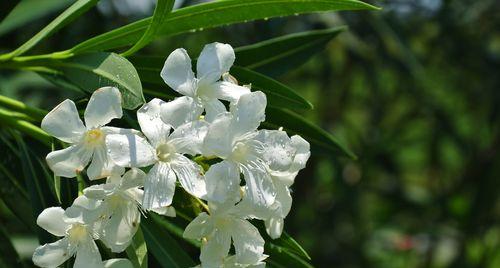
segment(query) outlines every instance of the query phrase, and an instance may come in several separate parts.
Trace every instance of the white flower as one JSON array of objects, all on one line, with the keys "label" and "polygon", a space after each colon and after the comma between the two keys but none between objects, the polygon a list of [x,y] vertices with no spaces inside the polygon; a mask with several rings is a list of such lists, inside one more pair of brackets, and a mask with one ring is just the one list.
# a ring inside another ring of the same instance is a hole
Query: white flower
[{"label": "white flower", "polygon": [[[292,199],[289,188],[293,183],[295,178],[299,171],[305,167],[306,163],[310,156],[310,146],[308,142],[298,135],[295,135],[289,138],[286,132],[279,130],[260,130],[256,139],[263,143],[263,151],[262,156],[266,163],[277,193],[274,203],[268,207],[260,208],[251,207],[255,218],[263,219],[265,223],[267,233],[274,239],[280,237],[283,229],[284,219],[288,214],[291,208],[292,203]],[[247,203],[245,197],[241,205]]]},{"label": "white flower", "polygon": [[97,90],[92,94],[84,114],[85,127],[80,118],[77,109],[73,101],[67,99],[56,107],[46,115],[41,124],[42,129],[62,141],[72,145],[67,148],[52,152],[48,154],[46,159],[49,166],[53,171],[56,176],[69,177],[74,177],[85,168],[91,160],[91,163],[87,170],[87,174],[91,180],[106,177],[110,175],[114,172],[123,172],[123,169],[116,166],[108,157],[104,140],[106,135],[113,133],[128,133],[133,131],[109,127],[102,127],[115,118],[121,118],[122,114],[121,101],[121,95],[117,88],[111,87],[104,87]]},{"label": "white flower", "polygon": [[202,240],[200,259],[202,267],[223,267],[223,264],[228,256],[232,239],[235,250],[235,255],[234,260],[229,260],[228,262],[244,265],[257,264],[267,257],[263,254],[264,248],[264,240],[261,236],[256,228],[241,215],[234,205],[230,203],[221,204],[209,203],[210,215],[204,212],[199,214],[186,228],[183,235],[186,238]]},{"label": "white flower", "polygon": [[[210,122],[220,113],[226,112],[226,108],[220,100],[234,102],[238,100],[240,96],[251,92],[248,88],[236,84],[229,81],[220,81],[221,77],[228,72],[235,60],[235,55],[233,49],[229,44],[215,43],[205,45],[197,61],[197,76],[196,78],[192,70],[191,60],[185,49],[180,48],[173,51],[168,57],[161,72],[161,76],[167,85],[182,95],[188,96],[194,99],[194,101],[206,110],[206,120]],[[203,111],[200,110],[198,116]]]},{"label": "white flower", "polygon": [[262,142],[255,139],[257,127],[265,118],[266,97],[264,93],[257,91],[242,96],[236,104],[231,109],[231,113],[220,114],[210,125],[204,142],[205,154],[214,155],[224,159],[222,162],[212,165],[205,175],[207,187],[207,200],[214,202],[222,203],[228,200],[237,201],[239,197],[240,173],[243,173],[248,191],[248,196],[257,207],[266,207],[272,205],[276,195],[276,191],[266,165],[261,155],[264,149]]},{"label": "white flower", "polygon": [[[158,99],[153,99],[138,110],[137,115],[142,131],[149,140],[135,134],[125,135],[107,135],[106,142],[109,149],[110,155],[114,162],[123,167],[144,167],[153,164],[147,175],[144,185],[144,191],[143,208],[150,210],[165,207],[171,204],[175,189],[176,177],[184,189],[194,196],[201,197],[205,195],[206,189],[201,167],[182,154],[185,153],[194,155],[200,152],[203,138],[206,132],[207,123],[199,120],[188,122],[193,118],[192,113],[183,112],[185,107],[189,107],[193,103],[188,98],[182,97],[170,102],[166,103]],[[160,117],[162,110],[166,112],[171,111],[177,112],[176,116],[171,118],[167,115],[162,118],[171,119],[167,125]],[[173,125],[178,125],[173,132],[171,130]]]},{"label": "white flower", "polygon": [[87,213],[91,213],[100,221],[99,228],[100,239],[110,248],[112,252],[122,252],[131,242],[139,226],[141,213],[140,212],[140,203],[144,192],[139,187],[143,185],[146,174],[142,171],[138,169],[131,169],[125,173],[122,178],[120,175],[113,175],[108,178],[105,184],[94,185],[84,189],[84,196],[79,196],[75,204],[89,210]]},{"label": "white flower", "polygon": [[65,211],[59,207],[51,207],[44,210],[37,218],[37,224],[44,229],[56,236],[63,238],[55,242],[38,247],[35,251],[32,259],[35,265],[42,267],[57,267],[76,254],[75,262],[73,267],[78,268],[102,268],[103,264],[97,246],[94,241],[95,237],[94,223],[88,221],[86,217],[82,216],[82,212],[79,208],[71,207]]}]

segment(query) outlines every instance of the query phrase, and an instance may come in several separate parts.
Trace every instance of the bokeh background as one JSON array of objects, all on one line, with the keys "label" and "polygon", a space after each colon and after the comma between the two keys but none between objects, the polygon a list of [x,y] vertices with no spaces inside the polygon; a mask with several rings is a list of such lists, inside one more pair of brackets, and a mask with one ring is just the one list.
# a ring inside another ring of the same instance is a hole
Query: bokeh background
[{"label": "bokeh background", "polygon": [[[294,206],[286,221],[286,229],[311,254],[313,265],[320,267],[500,267],[500,2],[495,0],[394,0],[369,2],[384,9],[377,12],[352,12],[326,13],[254,22],[181,35],[167,40],[159,39],[139,53],[145,55],[166,56],[176,47],[185,47],[194,57],[207,42],[227,42],[236,47],[249,44],[290,33],[348,25],[350,29],[336,37],[303,66],[278,78],[304,96],[316,107],[312,111],[303,111],[304,115],[348,145],[360,158],[355,161],[314,152],[306,168],[298,177],[293,188]],[[39,46],[33,52],[45,53],[65,49],[92,36],[150,15],[154,6],[153,0],[103,0],[98,6]],[[49,109],[66,97],[79,98],[78,93],[65,91],[55,87],[31,72],[1,72],[0,77],[0,93],[40,108]],[[6,27],[0,28],[0,51],[12,50],[34,34],[72,1],[62,0],[36,0],[52,6],[38,18],[13,31]],[[29,259],[36,244],[35,237],[19,224],[2,201],[0,205],[0,225],[3,232],[8,232],[19,252]],[[0,13],[5,12],[18,1],[1,1]],[[5,153],[0,159],[2,165],[9,166],[12,157]],[[177,1],[176,7],[194,4],[199,1]],[[0,150],[4,151],[6,144],[0,142]]]}]

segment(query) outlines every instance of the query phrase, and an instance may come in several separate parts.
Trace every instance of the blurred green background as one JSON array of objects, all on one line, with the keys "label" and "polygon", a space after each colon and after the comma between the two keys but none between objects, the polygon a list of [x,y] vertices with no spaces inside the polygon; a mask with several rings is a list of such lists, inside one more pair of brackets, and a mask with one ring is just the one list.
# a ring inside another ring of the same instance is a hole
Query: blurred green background
[{"label": "blurred green background", "polygon": [[[192,56],[196,56],[205,43],[217,41],[231,43],[234,48],[290,33],[348,25],[350,29],[336,37],[304,65],[292,72],[277,78],[312,102],[316,109],[302,113],[344,142],[360,157],[355,161],[314,152],[306,169],[299,174],[293,187],[294,205],[284,228],[311,254],[313,265],[322,267],[500,267],[500,2],[493,0],[392,0],[394,1],[368,1],[384,9],[377,12],[366,11],[317,14],[256,22],[186,34],[165,40],[160,39],[138,53],[165,57],[176,47],[186,47]],[[95,8],[36,48],[32,53],[44,53],[66,49],[90,37],[151,14],[155,2],[148,0],[103,1]],[[35,74],[26,72],[1,72],[0,77],[0,93],[40,108],[49,109],[66,97],[78,98],[80,94],[56,88]],[[11,51],[34,34],[72,1],[60,0],[38,0],[52,7],[36,19],[15,30],[0,28],[0,51]],[[29,258],[36,243],[18,223],[3,203],[0,218],[1,229],[13,237],[16,247]],[[2,13],[18,1],[2,1],[0,8]],[[0,164],[8,166],[13,156],[3,155]],[[177,1],[177,6],[190,5],[198,1]]]}]

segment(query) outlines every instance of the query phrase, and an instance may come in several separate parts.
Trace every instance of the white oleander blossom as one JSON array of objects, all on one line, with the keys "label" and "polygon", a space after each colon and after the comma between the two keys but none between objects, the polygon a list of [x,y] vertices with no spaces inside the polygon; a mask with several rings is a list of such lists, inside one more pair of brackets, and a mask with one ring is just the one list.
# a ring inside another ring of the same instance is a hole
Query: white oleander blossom
[{"label": "white oleander blossom", "polygon": [[246,209],[252,217],[264,220],[266,231],[271,238],[275,239],[281,236],[284,224],[284,219],[288,214],[291,208],[292,202],[292,198],[289,187],[293,184],[295,178],[300,170],[304,168],[310,156],[310,146],[308,142],[296,134],[290,138],[287,133],[281,130],[260,130],[256,139],[263,143],[264,150],[262,156],[266,163],[276,191],[276,197],[274,203],[269,206],[261,208],[255,208],[251,202],[245,198],[239,205],[242,210]]},{"label": "white oleander blossom", "polygon": [[140,204],[142,200],[143,192],[140,188],[143,184],[146,175],[142,170],[134,168],[128,171],[122,176],[115,174],[107,178],[106,184],[93,185],[83,190],[84,195],[77,198],[75,205],[80,206],[89,211],[86,213],[94,215],[96,221],[99,221],[99,239],[114,252],[118,253],[124,251],[130,244],[139,227],[141,215],[140,208]]},{"label": "white oleander blossom", "polygon": [[89,101],[84,114],[85,126],[81,120],[74,102],[68,99],[62,102],[46,115],[42,121],[41,126],[46,132],[62,141],[70,144],[70,146],[64,149],[51,152],[47,155],[46,159],[49,166],[56,176],[67,177],[74,177],[86,167],[89,162],[91,162],[87,170],[88,177],[92,180],[109,176],[113,172],[119,172],[121,168],[115,165],[110,159],[106,151],[105,136],[111,133],[128,133],[133,131],[111,127],[104,127],[113,119],[122,117],[121,99],[121,95],[118,89],[113,87],[103,87],[95,91],[92,95]]},{"label": "white oleander blossom", "polygon": [[[218,204],[209,202],[210,215],[204,212],[199,214],[186,228],[183,235],[186,238],[202,240],[200,257],[201,267],[207,267],[211,268],[220,267],[246,267],[259,264],[267,257],[264,253],[264,240],[259,233],[257,228],[246,220],[246,216],[242,214],[232,202],[222,204]],[[231,246],[231,241],[235,250],[234,256],[228,256]]]},{"label": "white oleander blossom", "polygon": [[35,265],[42,267],[57,267],[76,254],[76,257],[73,268],[100,268],[104,267],[100,254],[94,239],[98,239],[95,229],[95,224],[86,217],[82,215],[81,209],[74,207],[69,207],[66,211],[59,207],[51,207],[44,210],[37,218],[37,224],[50,233],[58,237],[63,237],[55,242],[38,247],[35,251],[32,259]]},{"label": "white oleander blossom", "polygon": [[266,164],[262,156],[264,149],[263,143],[256,139],[258,127],[265,117],[266,97],[264,93],[257,91],[242,96],[236,104],[231,108],[231,112],[220,114],[210,125],[204,141],[205,154],[214,155],[224,160],[211,166],[205,175],[207,187],[207,195],[205,199],[214,202],[223,203],[229,200],[236,201],[239,197],[240,173],[243,173],[246,184],[248,197],[256,207],[266,207],[274,203],[276,192]]},{"label": "white oleander blossom", "polygon": [[[239,99],[239,97],[251,91],[246,87],[240,86],[228,79],[222,79],[229,71],[235,60],[235,56],[233,48],[228,44],[216,43],[206,44],[197,60],[197,78],[192,70],[191,60],[185,49],[180,48],[173,51],[168,57],[161,72],[161,76],[167,85],[179,93],[192,98],[200,107],[204,108],[206,115],[206,120],[210,122],[220,113],[226,112],[226,108],[220,100],[235,102]],[[203,109],[197,111],[199,116]]]},{"label": "white oleander blossom", "polygon": [[[148,139],[136,134],[121,135],[117,134],[107,135],[106,142],[109,149],[109,154],[115,163],[124,167],[144,167],[153,165],[147,174],[144,184],[143,208],[149,210],[160,209],[171,204],[175,189],[175,183],[177,179],[184,189],[189,193],[197,197],[202,197],[207,193],[201,167],[182,154],[194,155],[201,152],[201,145],[207,129],[207,123],[201,120],[190,121],[193,117],[189,110],[182,108],[187,113],[177,113],[177,117],[172,118],[167,115],[162,117],[160,113],[174,110],[178,107],[184,107],[192,105],[192,100],[182,97],[167,103],[158,99],[153,99],[138,110],[137,115],[141,130]],[[173,120],[165,122],[161,118]]]}]

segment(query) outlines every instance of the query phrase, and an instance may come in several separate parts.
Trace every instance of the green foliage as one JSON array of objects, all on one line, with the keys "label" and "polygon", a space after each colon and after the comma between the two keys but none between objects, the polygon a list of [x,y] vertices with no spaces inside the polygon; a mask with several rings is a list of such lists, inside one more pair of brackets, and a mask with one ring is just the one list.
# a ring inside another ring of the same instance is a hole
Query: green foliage
[{"label": "green foliage", "polygon": [[[116,86],[122,94],[122,104],[125,109],[134,110],[146,101],[144,96],[171,99],[179,95],[166,86],[159,75],[165,59],[154,55],[132,55],[151,44],[156,39],[176,36],[185,33],[200,32],[210,28],[257,20],[320,12],[347,10],[378,9],[368,4],[354,0],[257,0],[250,1],[230,0],[217,1],[185,7],[173,11],[174,0],[158,0],[152,17],[140,20],[91,38],[63,51],[45,51],[44,54],[28,56],[24,54],[35,49],[42,41],[50,43],[49,37],[78,18],[96,4],[98,0],[78,0],[27,41],[17,48],[9,47],[10,52],[0,56],[0,71],[8,68],[8,72],[31,71],[55,85],[58,99],[73,94],[81,99],[77,103],[80,112],[85,105],[88,95],[96,89],[105,86]],[[24,231],[33,236],[36,232],[41,243],[52,241],[52,237],[35,226],[35,218],[45,208],[58,205],[66,207],[77,197],[83,185],[91,183],[82,176],[72,180],[56,177],[45,167],[44,158],[49,151],[61,146],[38,127],[47,110],[32,107],[8,97],[0,95],[0,124],[7,130],[0,132],[1,145],[13,153],[13,158],[7,158],[0,162],[0,199],[16,220],[24,223]],[[313,105],[299,91],[275,79],[298,68],[327,46],[331,40],[347,28],[338,27],[322,30],[307,31],[275,38],[236,49],[237,64],[229,71],[242,84],[251,83],[252,90],[261,90],[268,95],[267,128],[276,129],[282,127],[291,134],[299,134],[309,141],[314,148],[330,156],[355,158],[355,154],[330,134],[302,115],[304,111],[313,109]],[[191,251],[200,245],[199,241],[185,240],[181,232],[196,213],[207,208],[201,201],[176,192],[176,198],[184,197],[181,203],[176,201],[177,218],[171,219],[151,213],[142,219],[141,229],[135,236],[133,242],[126,250],[126,254],[136,268],[144,268],[158,264],[162,267],[192,267],[197,263],[191,255]],[[266,236],[266,253],[270,255],[267,263],[272,267],[312,267],[310,255],[285,231],[280,239],[273,240]],[[0,25],[0,36],[43,16],[68,5],[66,1],[24,1],[18,4]],[[0,259],[0,264],[13,265],[20,262],[14,247],[5,238],[0,247],[6,252],[13,252],[11,260]],[[137,127],[133,119],[133,112],[125,111],[124,118],[118,123],[125,127]],[[120,54],[116,49],[130,46],[127,50]],[[105,251],[105,257],[117,257],[113,253]],[[2,227],[0,236],[7,236]],[[53,97],[50,92],[38,92]]]}]

